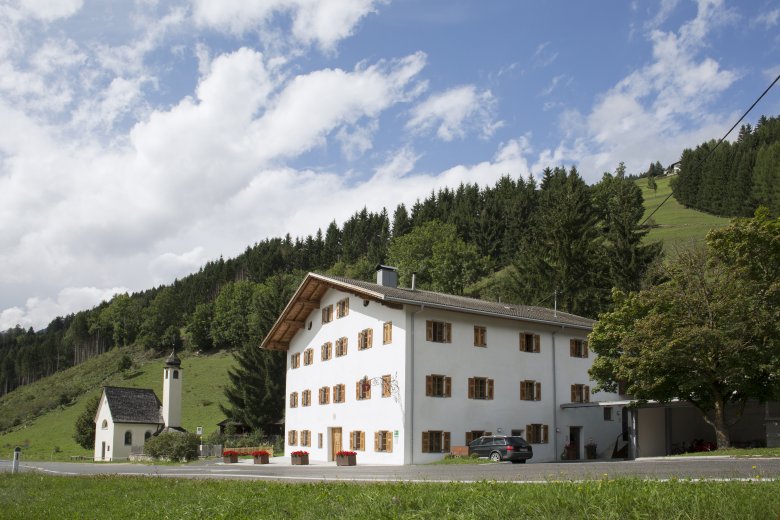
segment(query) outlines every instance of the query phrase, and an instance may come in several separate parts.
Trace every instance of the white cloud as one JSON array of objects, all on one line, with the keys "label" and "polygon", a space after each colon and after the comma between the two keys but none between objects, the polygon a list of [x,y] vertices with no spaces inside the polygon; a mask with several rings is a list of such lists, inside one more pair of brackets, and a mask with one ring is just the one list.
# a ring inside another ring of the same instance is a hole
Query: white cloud
[{"label": "white cloud", "polygon": [[537,66],[542,67],[546,67],[552,64],[557,58],[559,54],[557,51],[553,51],[549,49],[550,42],[548,41],[538,45],[532,57],[532,62]]},{"label": "white cloud", "polygon": [[470,130],[475,130],[479,136],[485,138],[489,137],[503,124],[499,121],[495,121],[496,99],[488,89],[479,93],[474,85],[465,85],[432,95],[412,109],[411,116],[405,127],[417,133],[422,133],[435,129],[436,135],[444,141],[451,141],[457,138],[462,140]]},{"label": "white cloud", "polygon": [[12,5],[16,4],[24,14],[38,19],[44,21],[52,21],[57,19],[70,17],[80,10],[83,4],[83,0],[23,0],[16,2],[12,1]]},{"label": "white cloud", "polygon": [[48,324],[50,320],[57,316],[64,316],[97,305],[102,302],[110,300],[114,295],[128,292],[127,288],[119,287],[107,288],[103,289],[94,287],[71,287],[60,290],[56,299],[32,297],[27,299],[24,308],[16,307],[7,308],[0,313],[0,330],[6,330],[19,325],[25,328],[31,327],[39,329]]},{"label": "white cloud", "polygon": [[573,79],[565,74],[561,74],[553,77],[549,85],[540,92],[540,96],[548,96],[553,92],[561,85],[568,86]]},{"label": "white cloud", "polygon": [[761,25],[768,29],[775,27],[780,21],[780,8],[778,8],[759,14],[752,22],[757,25]]}]

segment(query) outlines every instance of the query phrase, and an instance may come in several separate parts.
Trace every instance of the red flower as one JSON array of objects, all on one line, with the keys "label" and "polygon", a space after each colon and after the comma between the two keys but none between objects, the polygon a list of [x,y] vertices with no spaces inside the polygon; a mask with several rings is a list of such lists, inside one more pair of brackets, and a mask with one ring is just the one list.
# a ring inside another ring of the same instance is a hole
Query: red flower
[{"label": "red flower", "polygon": [[238,456],[239,454],[238,452],[230,450],[225,450],[227,451],[223,451],[223,457],[227,457]]},{"label": "red flower", "polygon": [[268,456],[270,456],[270,453],[268,451],[264,450],[260,450],[258,451],[253,451],[252,454],[253,457]]},{"label": "red flower", "polygon": [[295,457],[299,457],[306,456],[309,454],[307,451],[300,450],[291,453],[291,456]]},{"label": "red flower", "polygon": [[345,451],[344,450],[337,452],[336,456],[355,456],[358,454],[354,451]]}]

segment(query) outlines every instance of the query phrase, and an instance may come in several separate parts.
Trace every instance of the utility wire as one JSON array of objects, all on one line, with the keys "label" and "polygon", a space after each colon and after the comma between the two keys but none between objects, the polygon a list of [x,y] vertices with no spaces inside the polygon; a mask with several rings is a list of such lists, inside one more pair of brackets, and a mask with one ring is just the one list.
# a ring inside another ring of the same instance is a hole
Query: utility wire
[{"label": "utility wire", "polygon": [[[710,157],[710,156],[726,138],[742,121],[780,79],[780,74],[774,79],[774,80],[765,90],[753,103],[739,119],[726,133],[707,154],[704,158],[698,161],[692,169],[696,169]],[[644,219],[640,225],[644,225],[655,213],[664,204],[669,200],[674,193],[670,191],[669,195]],[[680,163],[679,161],[669,166],[667,169],[671,168]]]}]

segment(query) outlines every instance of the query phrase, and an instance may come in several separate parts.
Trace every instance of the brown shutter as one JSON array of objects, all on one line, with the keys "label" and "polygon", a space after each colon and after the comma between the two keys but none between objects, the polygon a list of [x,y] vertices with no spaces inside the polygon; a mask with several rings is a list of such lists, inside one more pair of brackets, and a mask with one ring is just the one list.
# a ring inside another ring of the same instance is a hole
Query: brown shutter
[{"label": "brown shutter", "polygon": [[374,436],[374,451],[376,452],[380,451],[380,433],[381,432],[377,431]]},{"label": "brown shutter", "polygon": [[342,350],[344,355],[348,354],[347,353],[348,345],[348,339],[349,338],[345,337],[343,338],[342,339]]},{"label": "brown shutter", "polygon": [[451,397],[451,377],[448,376],[444,378],[444,393],[445,397]]},{"label": "brown shutter", "polygon": [[519,335],[519,349],[520,351],[524,351],[525,349],[525,334],[522,332],[520,332]]},{"label": "brown shutter", "polygon": [[570,390],[571,388],[571,402],[576,402],[577,400],[577,396],[576,385],[571,385]]},{"label": "brown shutter", "polygon": [[478,330],[479,330],[477,326],[474,326],[474,346],[479,346],[480,344],[478,334]]},{"label": "brown shutter", "polygon": [[543,425],[541,426],[542,432],[542,443],[549,443],[549,438],[548,425]]},{"label": "brown shutter", "polygon": [[521,380],[520,385],[520,399],[522,400],[526,400],[527,396],[526,395],[526,382]]},{"label": "brown shutter", "polygon": [[469,378],[468,381],[468,397],[469,399],[473,399],[475,394],[475,379],[473,378]]},{"label": "brown shutter", "polygon": [[489,400],[493,400],[494,396],[494,380],[492,379],[488,379],[487,382],[487,399]]},{"label": "brown shutter", "polygon": [[541,401],[541,382],[536,382],[535,385],[535,400],[539,401],[540,399]]},{"label": "brown shutter", "polygon": [[491,436],[493,435],[492,432],[484,432],[483,435],[487,436]]},{"label": "brown shutter", "polygon": [[469,443],[473,440],[473,436],[472,432],[466,432],[465,435],[465,441],[466,445],[471,444]]},{"label": "brown shutter", "polygon": [[426,340],[428,341],[432,341],[433,339],[433,322],[427,319],[426,324]]},{"label": "brown shutter", "polygon": [[361,383],[359,379],[356,383],[356,399],[360,399],[360,387]]},{"label": "brown shutter", "polygon": [[422,432],[422,451],[423,453],[427,453],[430,451],[429,432],[425,431],[427,432]]},{"label": "brown shutter", "polygon": [[445,323],[445,342],[450,343],[451,341],[451,323]]},{"label": "brown shutter", "polygon": [[583,357],[587,358],[588,356],[589,358],[589,350],[588,343],[587,341],[583,341]]},{"label": "brown shutter", "polygon": [[432,388],[433,384],[433,376],[431,375],[426,375],[426,396],[432,396],[433,390]]},{"label": "brown shutter", "polygon": [[525,429],[526,437],[526,441],[530,443],[535,443],[535,439],[533,438],[533,434],[532,425],[526,425],[526,431]]},{"label": "brown shutter", "polygon": [[353,431],[354,432],[350,432],[350,450],[354,450],[355,449],[355,445],[354,441],[355,437],[355,432]]},{"label": "brown shutter", "polygon": [[443,440],[442,444],[443,452],[450,452],[450,432],[443,432],[442,437],[443,435]]},{"label": "brown shutter", "polygon": [[361,450],[365,450],[365,432],[361,431],[360,433],[359,431],[360,441],[360,446]]},{"label": "brown shutter", "polygon": [[572,339],[570,339],[570,357],[575,357],[576,355],[576,340]]},{"label": "brown shutter", "polygon": [[588,385],[584,386],[584,402],[590,402],[590,389]]},{"label": "brown shutter", "polygon": [[392,452],[393,450],[393,438],[392,431],[387,431],[386,434],[386,452]]},{"label": "brown shutter", "polygon": [[534,335],[534,352],[539,353],[540,351],[540,335]]},{"label": "brown shutter", "polygon": [[368,342],[368,346],[371,347],[373,343],[373,329],[368,329],[368,339],[367,337]]},{"label": "brown shutter", "polygon": [[349,298],[346,298],[345,301],[345,312],[344,314],[345,316],[348,315],[349,311]]}]

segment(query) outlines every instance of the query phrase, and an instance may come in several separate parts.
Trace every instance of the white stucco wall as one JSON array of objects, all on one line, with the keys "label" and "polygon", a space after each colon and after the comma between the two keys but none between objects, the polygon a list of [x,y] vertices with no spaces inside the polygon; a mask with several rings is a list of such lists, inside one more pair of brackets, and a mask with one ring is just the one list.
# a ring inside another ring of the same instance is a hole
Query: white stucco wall
[{"label": "white stucco wall", "polygon": [[[129,457],[132,446],[144,446],[146,432],[153,434],[157,429],[158,425],[152,424],[130,423],[114,423],[104,394],[101,398],[96,416],[96,427],[94,461],[110,461],[123,460]],[[132,433],[132,445],[125,445],[125,434],[128,430]],[[102,448],[104,442],[106,446],[105,456],[103,456]],[[102,427],[105,420],[106,428]]]}]

